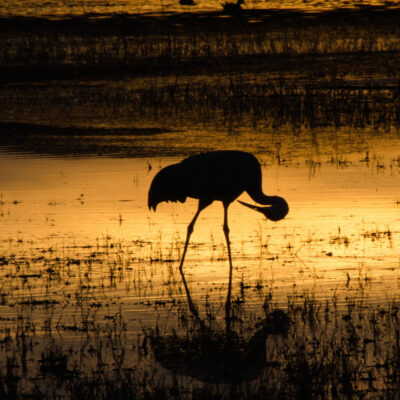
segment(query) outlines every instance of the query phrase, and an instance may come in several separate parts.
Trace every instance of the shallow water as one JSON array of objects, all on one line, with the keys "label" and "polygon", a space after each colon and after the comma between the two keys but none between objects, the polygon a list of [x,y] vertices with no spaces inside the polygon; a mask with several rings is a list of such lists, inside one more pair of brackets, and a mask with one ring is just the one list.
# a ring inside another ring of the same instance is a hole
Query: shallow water
[{"label": "shallow water", "polygon": [[[0,155],[1,216],[2,292],[6,299],[2,307],[2,316],[10,315],[12,321],[19,307],[46,299],[56,302],[60,315],[59,324],[65,327],[74,323],[77,304],[66,301],[84,288],[88,304],[103,304],[96,314],[98,319],[121,306],[128,321],[130,331],[137,331],[142,326],[152,326],[160,315],[168,316],[176,301],[186,302],[179,274],[177,269],[186,233],[186,228],[196,209],[196,200],[188,200],[185,204],[167,203],[160,204],[155,214],[147,209],[147,192],[152,179],[159,169],[169,164],[180,161],[183,157],[114,158],[100,157],[39,157],[4,153]],[[385,303],[398,297],[399,276],[398,269],[400,259],[397,244],[400,232],[399,193],[400,166],[397,141],[392,137],[390,141],[380,140],[368,143],[368,147],[351,151],[351,145],[338,157],[322,154],[310,158],[311,149],[306,147],[296,153],[287,161],[277,160],[268,153],[256,154],[263,163],[263,187],[265,192],[286,197],[291,210],[284,220],[274,223],[236,203],[230,205],[229,214],[234,270],[234,298],[241,297],[246,286],[246,306],[257,310],[261,307],[266,293],[272,293],[275,302],[285,306],[288,297],[302,299],[305,294],[328,300],[336,296],[338,303],[363,298],[372,303]],[[185,263],[185,270],[194,301],[202,307],[206,299],[214,303],[220,317],[227,287],[228,263],[225,242],[222,230],[222,206],[216,203],[202,212],[195,227]],[[40,321],[47,315],[36,310],[33,314]],[[252,202],[246,194],[241,199]]]},{"label": "shallow water", "polygon": [[[211,150],[233,149],[253,152],[262,163],[264,191],[286,197],[291,211],[284,220],[275,224],[234,202],[229,211],[234,270],[233,300],[244,301],[245,307],[259,314],[269,294],[279,306],[286,307],[289,298],[299,303],[307,296],[347,305],[352,301],[385,304],[398,297],[399,235],[399,182],[400,166],[396,62],[397,25],[364,31],[363,24],[359,32],[340,31],[331,43],[331,27],[321,36],[320,28],[302,31],[301,41],[297,31],[277,28],[276,37],[253,46],[252,36],[246,36],[232,55],[273,53],[278,61],[265,71],[254,71],[245,64],[236,73],[211,71],[207,63],[204,71],[162,76],[156,71],[144,78],[121,74],[108,76],[80,77],[82,53],[91,61],[106,48],[110,59],[117,54],[117,64],[126,58],[120,46],[124,38],[97,39],[77,47],[73,36],[60,46],[59,37],[33,40],[31,50],[46,50],[38,60],[47,60],[48,43],[55,47],[49,54],[63,66],[75,60],[78,66],[74,74],[54,78],[32,76],[25,81],[13,80],[1,87],[0,184],[1,281],[0,304],[4,325],[14,327],[19,315],[37,322],[41,333],[53,320],[66,336],[78,337],[89,317],[101,324],[121,308],[130,333],[155,325],[161,316],[175,327],[177,317],[187,303],[178,269],[188,223],[196,210],[196,201],[161,204],[155,214],[147,209],[147,193],[152,179],[159,169],[188,155]],[[214,204],[203,211],[195,227],[185,263],[185,272],[193,298],[203,314],[207,304],[215,308],[218,319],[223,317],[228,277],[227,251],[222,228],[222,205]],[[177,59],[188,50],[167,37],[167,47],[183,49]],[[218,40],[206,37],[205,42],[218,55]],[[24,35],[11,39],[24,51]],[[135,40],[125,50],[135,54]],[[289,48],[293,57],[279,58]],[[310,70],[303,68],[308,53]],[[234,59],[228,50],[227,66]],[[30,60],[28,51],[21,60]],[[164,46],[155,48],[162,55]]]}]

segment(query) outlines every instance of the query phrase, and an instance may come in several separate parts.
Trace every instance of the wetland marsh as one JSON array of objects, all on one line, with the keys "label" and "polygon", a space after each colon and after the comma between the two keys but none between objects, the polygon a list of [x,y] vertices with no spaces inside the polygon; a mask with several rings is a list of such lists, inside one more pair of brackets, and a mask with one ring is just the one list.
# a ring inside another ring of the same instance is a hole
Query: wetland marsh
[{"label": "wetland marsh", "polygon": [[[215,14],[163,19],[163,25],[152,18],[62,21],[20,20],[9,30],[0,28],[2,84],[0,88],[0,278],[0,398],[136,398],[153,399],[176,398],[398,398],[399,383],[399,292],[400,178],[398,48],[399,12],[385,9],[305,15],[297,12],[262,16],[260,21],[217,18]],[[227,336],[224,304],[228,287],[228,258],[222,226],[224,209],[217,202],[202,212],[195,226],[183,269],[201,321],[190,313],[178,268],[189,222],[196,211],[196,201],[160,204],[155,214],[147,209],[147,192],[157,171],[194,153],[225,149],[243,150],[255,154],[262,166],[264,193],[285,197],[291,210],[284,220],[274,223],[234,202],[228,211],[233,263],[232,330]],[[240,380],[227,365],[258,365]]]}]

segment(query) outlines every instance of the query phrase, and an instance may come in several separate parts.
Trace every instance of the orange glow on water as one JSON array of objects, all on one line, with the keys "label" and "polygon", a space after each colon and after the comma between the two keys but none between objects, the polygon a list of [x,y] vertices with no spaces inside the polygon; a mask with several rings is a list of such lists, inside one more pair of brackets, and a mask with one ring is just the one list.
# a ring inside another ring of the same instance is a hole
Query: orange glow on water
[{"label": "orange glow on water", "polygon": [[[288,295],[310,291],[320,298],[330,298],[334,292],[358,294],[360,282],[369,286],[368,293],[372,301],[380,301],[397,293],[399,255],[395,244],[400,232],[400,219],[398,205],[398,192],[395,188],[399,178],[399,167],[384,168],[365,163],[358,154],[348,156],[346,163],[334,163],[328,159],[310,168],[310,163],[304,159],[290,165],[276,165],[263,167],[263,186],[265,193],[284,196],[290,205],[290,212],[284,220],[274,223],[235,202],[229,208],[229,217],[234,269],[234,292],[238,290],[240,279],[253,285],[260,279],[274,294],[277,300],[284,302]],[[163,297],[163,283],[172,273],[180,283],[176,270],[183,246],[187,226],[197,207],[196,200],[190,199],[185,203],[161,203],[155,213],[147,209],[147,192],[152,178],[160,168],[180,159],[56,159],[22,158],[2,155],[2,218],[1,230],[4,252],[28,254],[36,249],[53,249],[57,252],[71,252],[74,247],[94,246],[103,240],[124,245],[128,255],[126,261],[133,270],[139,269],[152,280],[152,297]],[[225,290],[213,291],[215,287],[227,288],[228,266],[225,239],[222,230],[223,215],[221,203],[214,203],[200,214],[193,233],[184,267],[194,298],[199,300],[211,290],[219,301]],[[125,289],[121,287],[120,297],[128,296]],[[246,194],[241,199],[252,202]],[[393,157],[387,153],[386,163]]]}]

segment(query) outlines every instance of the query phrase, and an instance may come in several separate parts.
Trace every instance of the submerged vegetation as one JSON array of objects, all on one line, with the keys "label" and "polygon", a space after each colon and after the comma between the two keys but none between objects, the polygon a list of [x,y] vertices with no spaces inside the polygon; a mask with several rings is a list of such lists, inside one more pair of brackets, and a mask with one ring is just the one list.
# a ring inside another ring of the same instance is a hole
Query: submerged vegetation
[{"label": "submerged vegetation", "polygon": [[[163,252],[161,242],[157,245],[140,241],[125,243],[103,238],[93,246],[40,248],[34,244],[11,243],[1,260],[0,395],[8,399],[35,398],[58,399],[122,399],[207,398],[280,399],[378,397],[397,398],[400,381],[398,370],[400,355],[399,332],[400,304],[397,297],[380,304],[371,303],[367,295],[369,281],[360,270],[358,279],[351,279],[349,273],[330,298],[318,299],[312,291],[297,292],[295,285],[285,298],[275,296],[275,284],[265,277],[250,279],[236,275],[232,303],[230,331],[226,331],[221,298],[225,296],[225,286],[211,288],[205,293],[195,292],[195,300],[200,307],[199,318],[189,313],[177,269],[179,261],[177,249]],[[380,233],[377,228],[376,241],[386,240]],[[367,239],[375,233],[365,232]]]}]

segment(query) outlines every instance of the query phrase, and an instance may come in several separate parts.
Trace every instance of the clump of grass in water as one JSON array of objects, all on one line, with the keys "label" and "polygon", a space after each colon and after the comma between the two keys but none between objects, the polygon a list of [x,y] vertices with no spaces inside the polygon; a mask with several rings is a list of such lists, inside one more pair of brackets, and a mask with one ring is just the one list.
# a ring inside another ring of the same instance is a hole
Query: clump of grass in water
[{"label": "clump of grass in water", "polygon": [[[284,128],[296,133],[311,129],[351,127],[361,129],[380,129],[386,132],[395,129],[399,125],[397,86],[383,87],[371,87],[367,84],[362,84],[359,89],[352,88],[344,82],[340,88],[330,84],[322,85],[316,80],[308,80],[304,86],[291,84],[292,77],[282,78],[278,81],[272,77],[263,78],[261,82],[248,82],[240,78],[239,74],[234,74],[231,83],[222,76],[196,83],[177,80],[172,86],[162,80],[158,80],[148,87],[136,87],[116,86],[111,88],[97,87],[89,88],[76,86],[47,94],[34,93],[36,103],[32,106],[32,97],[28,96],[8,98],[4,96],[4,103],[0,104],[4,114],[17,113],[25,107],[34,108],[32,112],[45,120],[49,109],[61,118],[62,110],[68,109],[72,120],[82,118],[82,112],[94,120],[101,115],[106,118],[129,121],[133,124],[148,123],[149,119],[160,124],[171,126],[181,123],[185,126],[194,126],[211,127],[220,129],[234,127],[253,129],[259,127]],[[1,137],[1,144],[31,151],[73,151],[76,138],[67,138],[61,143],[57,135],[53,141],[46,132],[41,135],[35,135],[33,140],[28,128],[26,133]],[[81,143],[82,149],[92,153],[107,151],[118,153],[122,149],[109,143],[97,142],[88,139]],[[347,163],[336,160],[337,165],[344,167]]]}]

